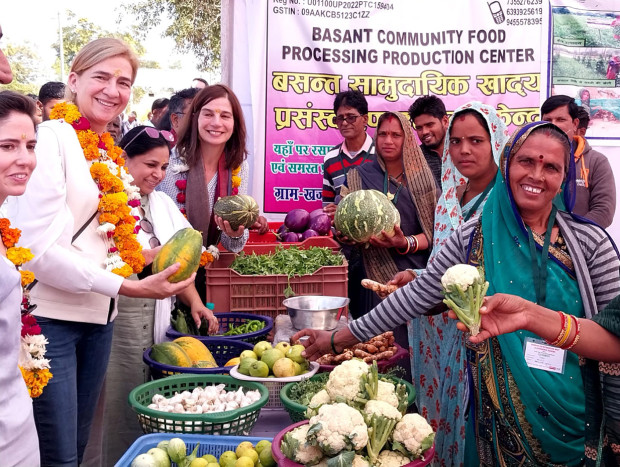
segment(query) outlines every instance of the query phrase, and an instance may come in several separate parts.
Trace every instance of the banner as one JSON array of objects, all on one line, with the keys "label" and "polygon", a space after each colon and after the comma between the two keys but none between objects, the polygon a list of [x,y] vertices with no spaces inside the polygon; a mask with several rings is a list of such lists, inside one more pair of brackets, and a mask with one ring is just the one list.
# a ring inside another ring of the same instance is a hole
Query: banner
[{"label": "banner", "polygon": [[373,135],[378,117],[386,110],[405,112],[416,98],[431,94],[441,97],[449,112],[471,100],[478,100],[496,107],[508,125],[514,126],[539,119],[539,105],[547,90],[550,22],[549,2],[541,0],[474,0],[466,2],[447,0],[420,1],[404,0],[367,1],[323,0],[269,0],[267,16],[264,181],[264,212],[269,213],[284,213],[294,208],[314,209],[321,206],[323,158],[330,148],[341,142],[342,138],[332,121],[334,96],[339,92],[350,88],[363,92],[369,103],[369,134]]},{"label": "banner", "polygon": [[572,96],[590,114],[590,123],[587,133],[588,139],[620,139],[620,3],[612,0],[592,2],[562,1],[554,0],[553,5],[553,36],[552,85],[551,94],[562,94]]}]

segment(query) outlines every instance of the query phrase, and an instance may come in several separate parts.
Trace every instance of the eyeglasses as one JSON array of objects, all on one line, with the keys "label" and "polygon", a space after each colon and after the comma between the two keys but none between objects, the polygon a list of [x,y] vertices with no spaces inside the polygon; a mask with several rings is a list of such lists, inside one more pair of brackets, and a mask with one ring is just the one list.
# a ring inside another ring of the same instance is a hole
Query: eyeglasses
[{"label": "eyeglasses", "polygon": [[334,116],[332,119],[332,123],[336,125],[340,125],[341,124],[345,121],[350,124],[352,124],[356,122],[357,118],[362,117],[362,115],[349,115],[345,116]]},{"label": "eyeglasses", "polygon": [[159,130],[153,127],[146,126],[133,137],[128,143],[124,145],[123,149],[125,149],[139,137],[142,133],[146,133],[149,137],[154,139],[158,139],[160,135],[165,139],[171,148],[174,141],[174,137],[171,132],[164,130]]},{"label": "eyeglasses", "polygon": [[160,241],[158,239],[154,234],[154,230],[152,223],[146,218],[142,218],[139,224],[140,228],[147,234],[153,234],[153,235],[149,240],[149,245],[151,249],[155,248],[161,245]]}]

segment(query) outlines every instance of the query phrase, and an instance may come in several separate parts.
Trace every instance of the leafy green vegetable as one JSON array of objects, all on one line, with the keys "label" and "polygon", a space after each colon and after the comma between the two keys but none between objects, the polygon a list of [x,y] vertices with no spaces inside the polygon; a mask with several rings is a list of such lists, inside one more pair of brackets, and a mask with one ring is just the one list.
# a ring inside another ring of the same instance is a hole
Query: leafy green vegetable
[{"label": "leafy green vegetable", "polygon": [[334,253],[331,249],[324,247],[311,247],[307,249],[301,249],[298,247],[292,247],[285,249],[279,246],[274,253],[263,255],[257,255],[253,253],[249,255],[242,253],[231,263],[231,268],[240,274],[245,275],[265,275],[284,274],[289,277],[312,274],[321,267],[326,266],[342,265],[344,257],[339,253]]},{"label": "leafy green vegetable", "polygon": [[293,385],[289,393],[289,398],[293,401],[302,405],[307,406],[309,405],[312,398],[325,387],[327,380],[329,377],[329,373],[319,373],[316,378],[303,380]]},{"label": "leafy green vegetable", "polygon": [[348,467],[352,465],[355,457],[355,451],[345,451],[336,456],[327,460],[327,467]]}]

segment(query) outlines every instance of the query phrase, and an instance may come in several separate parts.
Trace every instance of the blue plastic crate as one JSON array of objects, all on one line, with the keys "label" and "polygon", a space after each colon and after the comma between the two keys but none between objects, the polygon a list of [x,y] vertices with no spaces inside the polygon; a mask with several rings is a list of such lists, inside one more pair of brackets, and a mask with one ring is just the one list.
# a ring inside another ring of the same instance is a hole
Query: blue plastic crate
[{"label": "blue plastic crate", "polygon": [[217,337],[209,338],[203,338],[195,337],[206,345],[213,356],[218,366],[214,368],[200,368],[171,366],[154,361],[150,356],[151,350],[149,347],[143,354],[143,360],[151,369],[151,375],[154,380],[175,374],[228,374],[231,368],[223,366],[231,359],[239,356],[244,350],[253,350],[253,345],[243,341],[226,339]]},{"label": "blue plastic crate", "polygon": [[[225,451],[234,451],[239,444],[244,441],[249,441],[254,445],[265,438],[271,442],[274,438],[267,438],[236,436],[226,436],[166,433],[157,433],[144,435],[138,438],[115,465],[115,467],[130,467],[132,460],[140,454],[146,453],[150,449],[156,447],[159,442],[171,439],[177,437],[182,439],[187,444],[187,453],[190,454],[198,442],[200,444],[197,453],[198,457],[208,454],[210,454],[218,458]],[[172,467],[178,464],[172,463]]]},{"label": "blue plastic crate", "polygon": [[223,333],[227,332],[231,325],[238,326],[242,325],[247,321],[256,320],[265,322],[265,327],[261,330],[245,334],[226,336],[221,335],[215,336],[196,336],[188,334],[183,334],[177,331],[170,326],[166,332],[166,336],[172,340],[184,336],[189,335],[198,339],[207,345],[212,338],[220,338],[243,341],[255,344],[266,339],[269,333],[273,328],[273,319],[267,316],[257,315],[251,313],[229,312],[213,314],[219,321],[220,328],[219,332]]}]

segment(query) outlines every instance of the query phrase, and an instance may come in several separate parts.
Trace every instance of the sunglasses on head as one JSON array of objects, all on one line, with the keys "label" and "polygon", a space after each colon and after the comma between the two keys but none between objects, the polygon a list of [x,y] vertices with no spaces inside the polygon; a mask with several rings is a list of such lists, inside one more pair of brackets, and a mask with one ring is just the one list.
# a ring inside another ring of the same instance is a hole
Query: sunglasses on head
[{"label": "sunglasses on head", "polygon": [[147,126],[140,131],[125,145],[123,149],[125,149],[133,143],[141,134],[146,133],[149,137],[154,139],[158,139],[160,135],[165,139],[169,147],[171,147],[174,141],[174,137],[171,132],[164,130],[159,130],[153,127]]}]

